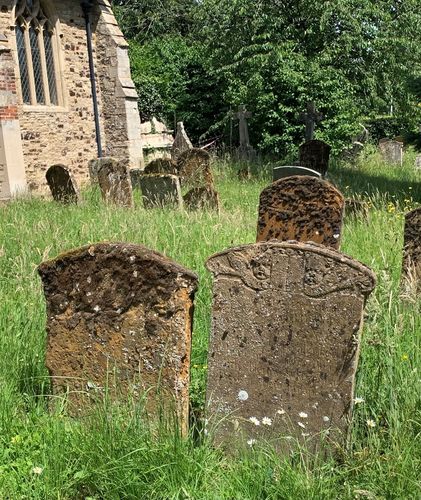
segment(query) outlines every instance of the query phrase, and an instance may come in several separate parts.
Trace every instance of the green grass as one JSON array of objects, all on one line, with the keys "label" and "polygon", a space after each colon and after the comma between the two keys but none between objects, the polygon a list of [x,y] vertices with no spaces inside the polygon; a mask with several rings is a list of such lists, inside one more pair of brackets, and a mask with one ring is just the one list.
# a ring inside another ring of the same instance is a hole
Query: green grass
[{"label": "green grass", "polygon": [[[228,166],[220,166],[215,175],[223,206],[220,216],[211,212],[188,213],[165,210],[144,210],[137,199],[137,209],[131,210],[104,207],[96,190],[85,191],[83,204],[78,207],[66,207],[39,199],[19,200],[0,210],[0,499],[81,499],[286,499],[421,498],[420,477],[421,463],[420,352],[421,330],[421,301],[410,294],[403,301],[399,286],[404,212],[421,203],[421,174],[413,169],[413,155],[409,154],[403,168],[384,166],[376,156],[365,159],[357,166],[333,165],[330,178],[345,194],[367,199],[372,205],[367,221],[353,217],[346,220],[342,243],[343,251],[371,267],[377,275],[378,285],[367,306],[356,392],[365,402],[355,407],[350,446],[332,458],[312,457],[302,451],[287,459],[279,457],[267,446],[236,456],[227,456],[215,448],[197,431],[183,440],[171,426],[142,419],[140,405],[132,401],[120,406],[107,404],[90,417],[79,420],[69,418],[60,408],[60,400],[55,411],[46,411],[49,388],[45,362],[45,307],[41,285],[36,269],[40,262],[71,248],[104,240],[142,243],[165,254],[199,274],[200,286],[196,301],[193,342],[191,397],[194,414],[200,417],[204,402],[208,335],[210,327],[211,279],[203,264],[209,256],[231,246],[255,241],[259,192],[269,181],[262,175],[254,181],[238,182]],[[368,428],[366,419],[374,419],[376,427]],[[33,473],[33,467],[41,467],[42,474]]]}]

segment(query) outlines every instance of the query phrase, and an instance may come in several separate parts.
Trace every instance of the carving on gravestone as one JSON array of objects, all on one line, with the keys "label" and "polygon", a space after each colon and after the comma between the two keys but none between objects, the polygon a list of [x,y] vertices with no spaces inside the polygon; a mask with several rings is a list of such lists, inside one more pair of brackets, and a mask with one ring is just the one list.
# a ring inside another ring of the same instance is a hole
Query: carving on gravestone
[{"label": "carving on gravestone", "polygon": [[171,156],[174,161],[177,161],[180,155],[185,152],[193,148],[193,146],[185,131],[183,122],[177,122],[177,128],[176,135],[172,147],[171,152]]},{"label": "carving on gravestone", "polygon": [[402,166],[403,162],[403,143],[395,140],[389,140],[386,138],[379,140],[379,149],[384,161],[390,164],[394,165],[398,165]]},{"label": "carving on gravestone", "polygon": [[123,162],[118,162],[111,158],[100,158],[100,165],[97,172],[98,182],[100,186],[102,197],[107,203],[111,203],[122,206],[129,207],[133,207],[133,201],[132,188],[127,167]]},{"label": "carving on gravestone", "polygon": [[46,175],[46,179],[51,191],[54,200],[63,203],[78,203],[79,199],[79,192],[75,181],[69,170],[65,167],[61,165],[54,165],[47,170]]},{"label": "carving on gravestone", "polygon": [[278,166],[273,169],[273,180],[274,182],[282,178],[297,175],[306,175],[315,177],[320,178],[321,176],[320,172],[304,167],[296,165],[297,166]]},{"label": "carving on gravestone", "polygon": [[339,250],[344,210],[344,197],[338,190],[326,181],[314,177],[304,176],[291,176],[275,182],[263,190],[260,196],[259,213],[257,232],[257,242],[273,239],[284,241],[295,240],[303,242],[310,241],[334,248]]},{"label": "carving on gravestone", "polygon": [[245,109],[247,108],[243,105],[240,105],[237,113],[234,113],[234,118],[238,119],[239,123],[239,137],[240,143],[238,151],[238,156],[240,161],[251,162],[256,159],[256,153],[254,149],[250,144],[249,133],[248,129],[247,118],[249,118],[253,115]]},{"label": "carving on gravestone", "polygon": [[328,169],[331,146],[323,141],[317,140],[311,140],[301,145],[299,149],[299,161],[301,166],[320,172],[324,177],[326,174]]},{"label": "carving on gravestone", "polygon": [[409,284],[413,284],[414,288],[417,293],[421,293],[421,208],[418,208],[405,215],[404,240],[404,254],[402,272],[402,276]]},{"label": "carving on gravestone", "polygon": [[144,175],[139,175],[136,186],[141,187],[143,203],[145,208],[152,208],[169,206],[175,208],[182,208],[183,202],[179,179],[177,175],[161,174],[148,174]]},{"label": "carving on gravestone", "polygon": [[143,173],[146,174],[163,174],[178,175],[177,163],[171,159],[167,158],[161,158],[153,160],[145,166]]},{"label": "carving on gravestone", "polygon": [[273,241],[233,248],[213,256],[207,261],[207,267],[214,275],[212,323],[208,361],[207,408],[216,443],[247,445],[256,440],[270,440],[280,452],[289,451],[295,439],[317,449],[322,434],[329,432],[331,440],[342,439],[346,433],[353,402],[355,374],[358,360],[360,331],[362,324],[365,301],[375,286],[375,276],[367,267],[343,254],[318,245],[293,242],[283,243]]},{"label": "carving on gravestone", "polygon": [[304,123],[306,127],[305,134],[305,141],[307,142],[313,140],[314,138],[315,125],[323,120],[324,118],[323,114],[317,111],[315,107],[315,102],[307,102],[307,109],[306,113],[300,113],[300,120]]},{"label": "carving on gravestone", "polygon": [[58,394],[68,391],[71,414],[87,413],[93,401],[101,400],[108,382],[108,397],[114,398],[132,396],[139,400],[146,396],[148,410],[155,411],[163,403],[170,410],[177,409],[184,432],[187,428],[189,397],[189,372],[193,300],[197,285],[197,276],[170,259],[143,246],[121,243],[100,243],[71,251],[40,265],[38,270],[42,279],[47,306],[47,344],[46,363],[52,378],[53,393]]}]

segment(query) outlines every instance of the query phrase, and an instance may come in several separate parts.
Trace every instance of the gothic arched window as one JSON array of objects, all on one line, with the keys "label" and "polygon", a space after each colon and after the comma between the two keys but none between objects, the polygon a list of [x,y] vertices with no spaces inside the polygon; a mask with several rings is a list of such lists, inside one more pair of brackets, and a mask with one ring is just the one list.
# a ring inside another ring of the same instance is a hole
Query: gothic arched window
[{"label": "gothic arched window", "polygon": [[15,27],[22,95],[24,104],[54,106],[59,105],[58,56],[57,58],[58,45],[56,40],[55,23],[44,13],[42,2],[38,0],[18,0],[15,10]]}]

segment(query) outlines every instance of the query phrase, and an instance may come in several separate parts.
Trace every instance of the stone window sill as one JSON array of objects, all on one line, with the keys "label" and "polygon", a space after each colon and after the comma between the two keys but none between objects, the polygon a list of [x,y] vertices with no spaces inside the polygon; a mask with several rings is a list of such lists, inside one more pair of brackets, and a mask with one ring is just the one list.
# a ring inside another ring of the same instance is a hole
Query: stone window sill
[{"label": "stone window sill", "polygon": [[36,112],[51,113],[65,113],[69,111],[68,108],[61,106],[55,106],[35,105],[23,105],[21,109],[25,112],[33,112],[38,113]]}]

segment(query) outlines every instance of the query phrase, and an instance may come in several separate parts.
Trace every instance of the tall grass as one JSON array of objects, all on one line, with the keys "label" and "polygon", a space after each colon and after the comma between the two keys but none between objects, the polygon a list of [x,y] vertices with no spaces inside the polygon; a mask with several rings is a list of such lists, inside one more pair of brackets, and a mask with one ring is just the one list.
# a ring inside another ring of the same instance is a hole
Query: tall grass
[{"label": "tall grass", "polygon": [[[259,192],[270,180],[262,174],[255,180],[239,182],[229,165],[222,165],[216,170],[217,184],[223,204],[221,213],[142,209],[137,193],[137,208],[130,210],[104,206],[95,188],[84,192],[84,203],[77,207],[64,206],[40,199],[17,200],[0,210],[0,498],[79,499],[254,499],[421,498],[420,480],[421,460],[420,350],[421,330],[420,299],[402,296],[399,284],[404,213],[421,202],[421,175],[412,168],[413,159],[410,154],[403,168],[385,166],[376,156],[364,159],[359,165],[333,165],[330,175],[332,181],[347,195],[366,199],[372,205],[367,218],[346,218],[341,250],[371,267],[377,275],[378,285],[367,306],[356,392],[365,401],[355,406],[350,445],[334,458],[311,457],[302,452],[287,458],[278,457],[269,447],[263,446],[237,456],[226,456],[196,430],[184,440],[173,427],[144,420],[141,405],[129,400],[120,406],[107,404],[88,417],[77,420],[69,418],[59,405],[52,411],[47,408],[49,385],[45,365],[45,304],[36,268],[41,261],[78,246],[105,240],[139,243],[160,251],[199,274],[200,286],[196,299],[193,341],[191,395],[193,415],[200,416],[204,403],[208,337],[210,328],[211,280],[203,264],[209,256],[231,246],[255,241]],[[366,420],[373,420],[376,427],[369,427]]]}]

